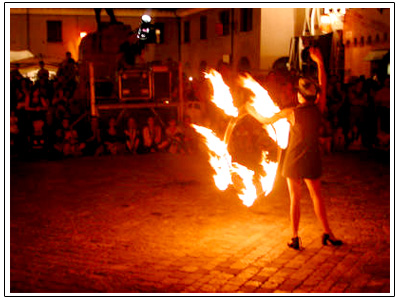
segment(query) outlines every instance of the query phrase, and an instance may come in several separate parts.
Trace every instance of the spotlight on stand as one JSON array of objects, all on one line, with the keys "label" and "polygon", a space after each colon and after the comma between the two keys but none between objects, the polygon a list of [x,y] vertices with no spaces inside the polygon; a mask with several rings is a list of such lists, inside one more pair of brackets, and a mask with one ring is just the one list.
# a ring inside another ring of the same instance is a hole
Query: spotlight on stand
[{"label": "spotlight on stand", "polygon": [[152,27],[151,22],[151,17],[147,15],[143,15],[140,23],[137,35],[137,38],[141,40],[147,40],[150,36],[151,31]]}]

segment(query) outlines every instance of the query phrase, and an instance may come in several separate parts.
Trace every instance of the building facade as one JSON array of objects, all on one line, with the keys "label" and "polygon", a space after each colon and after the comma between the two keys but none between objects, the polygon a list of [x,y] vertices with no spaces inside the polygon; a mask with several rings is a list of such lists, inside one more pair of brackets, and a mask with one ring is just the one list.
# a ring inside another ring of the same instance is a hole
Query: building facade
[{"label": "building facade", "polygon": [[[149,62],[164,62],[170,59],[181,62],[186,75],[197,77],[206,66],[216,68],[225,63],[231,65],[234,70],[269,71],[276,60],[289,55],[291,37],[301,36],[305,19],[305,8],[195,8],[190,9],[163,10],[155,9],[113,9],[117,20],[133,28],[138,28],[142,14],[149,14],[162,30],[158,43],[146,45],[145,60]],[[72,53],[73,58],[79,61],[79,45],[84,34],[96,31],[97,27],[94,10],[90,8],[59,8],[55,9],[43,8],[10,8],[10,50],[30,50],[37,58],[54,64],[63,60],[67,51]],[[377,72],[382,73],[388,62],[382,63],[383,56],[390,50],[390,9],[364,8],[347,9],[344,16],[343,31],[340,36],[344,45],[344,73],[345,81],[352,77],[363,75],[368,77]],[[102,21],[108,22],[109,18],[103,9],[101,16]]]},{"label": "building facade", "polygon": [[388,71],[390,43],[390,9],[366,8],[353,8],[346,11],[343,32],[343,42],[345,46],[345,81],[349,80],[353,77],[358,77],[362,75],[367,78],[374,75],[384,76]]},{"label": "building facade", "polygon": [[[172,60],[177,61],[181,60],[185,73],[197,76],[199,71],[206,66],[216,68],[223,63],[228,63],[236,69],[255,70],[269,70],[275,60],[283,56],[288,56],[290,43],[290,39],[295,35],[301,35],[301,30],[304,20],[304,9],[294,8],[230,8],[212,9],[203,8],[199,9],[179,9],[172,11],[133,9],[114,9],[114,13],[118,21],[130,26],[133,30],[139,26],[141,15],[146,14],[152,15],[153,23],[161,24],[162,32],[160,39],[157,44],[147,44],[145,54],[145,58],[147,62]],[[79,45],[83,35],[96,31],[97,27],[94,10],[89,8],[59,8],[55,9],[43,8],[11,8],[10,13],[10,44],[11,50],[30,50],[37,58],[42,59],[47,63],[55,63],[63,60],[67,51],[71,52],[74,59],[79,60]],[[103,22],[108,22],[109,18],[103,9],[101,16]]]},{"label": "building facade", "polygon": [[185,73],[189,76],[198,76],[205,66],[217,68],[224,63],[231,65],[234,70],[243,70],[259,72],[263,70],[267,71],[271,69],[274,62],[281,57],[288,56],[291,38],[296,35],[300,35],[304,20],[304,9],[294,8],[222,8],[220,9],[202,9],[185,12],[178,12],[181,16],[181,45],[182,61]]},{"label": "building facade", "polygon": [[[79,60],[79,45],[85,34],[97,31],[97,26],[94,9],[86,8],[58,8],[54,9],[42,8],[10,8],[10,50],[30,50],[37,58],[41,58],[46,62],[53,63],[62,61],[65,57],[65,52],[70,51],[74,60]],[[169,57],[177,61],[178,57],[178,27],[175,14],[169,11],[134,9],[114,9],[114,13],[118,21],[130,26],[134,31],[139,25],[142,14],[150,14],[153,18],[153,22],[159,24],[163,29],[163,38],[158,45],[148,44],[144,58],[148,61],[163,60]],[[110,20],[104,10],[101,11],[101,22],[109,22]]]}]

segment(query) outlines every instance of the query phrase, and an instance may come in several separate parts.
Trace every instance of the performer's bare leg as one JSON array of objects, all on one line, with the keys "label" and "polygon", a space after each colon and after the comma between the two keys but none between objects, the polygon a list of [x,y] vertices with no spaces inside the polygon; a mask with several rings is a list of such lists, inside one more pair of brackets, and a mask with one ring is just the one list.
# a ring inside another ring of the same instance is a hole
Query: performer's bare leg
[{"label": "performer's bare leg", "polygon": [[324,200],[321,193],[321,184],[320,179],[304,179],[310,193],[310,195],[313,201],[314,206],[314,210],[323,227],[324,233],[328,234],[333,238],[334,238],[330,228],[329,225],[328,221],[325,207]]},{"label": "performer's bare leg", "polygon": [[287,178],[287,182],[290,196],[290,212],[292,231],[293,237],[298,237],[298,233],[300,217],[300,210],[301,188],[301,180],[299,179]]}]

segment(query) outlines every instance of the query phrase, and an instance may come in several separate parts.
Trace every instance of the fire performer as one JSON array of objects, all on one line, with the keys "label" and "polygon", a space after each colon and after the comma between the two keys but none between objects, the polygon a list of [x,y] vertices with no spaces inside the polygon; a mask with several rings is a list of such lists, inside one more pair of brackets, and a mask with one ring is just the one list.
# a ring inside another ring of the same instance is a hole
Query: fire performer
[{"label": "fire performer", "polygon": [[271,124],[282,118],[287,118],[291,125],[289,137],[289,143],[282,166],[282,176],[286,177],[291,202],[290,207],[291,224],[293,237],[288,246],[297,250],[301,250],[301,241],[298,235],[300,215],[301,184],[303,180],[306,184],[313,202],[315,212],[322,225],[324,232],[322,239],[323,245],[331,244],[335,246],[342,246],[342,241],[335,238],[330,228],[322,195],[320,178],[322,174],[322,167],[321,158],[319,150],[318,137],[319,128],[321,124],[322,114],[325,110],[326,98],[325,99],[326,77],[322,56],[319,48],[309,48],[311,59],[316,62],[318,70],[318,84],[311,78],[300,78],[298,82],[298,90],[297,95],[298,103],[297,107],[284,109],[270,118],[266,118],[260,115],[252,106],[248,105],[246,107],[249,113],[259,121],[265,124]]}]

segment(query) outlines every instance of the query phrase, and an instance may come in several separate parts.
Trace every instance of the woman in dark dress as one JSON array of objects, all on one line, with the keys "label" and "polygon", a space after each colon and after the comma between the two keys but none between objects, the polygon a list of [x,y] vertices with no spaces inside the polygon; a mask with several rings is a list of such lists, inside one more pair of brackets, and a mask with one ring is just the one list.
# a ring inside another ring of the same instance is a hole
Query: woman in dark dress
[{"label": "woman in dark dress", "polygon": [[310,48],[310,56],[317,63],[319,83],[315,83],[312,79],[306,78],[300,78],[298,84],[298,91],[297,96],[299,104],[293,108],[284,109],[270,118],[265,118],[258,114],[251,105],[247,105],[247,109],[249,113],[262,123],[267,124],[273,123],[282,118],[287,118],[291,125],[289,136],[289,142],[283,163],[282,170],[282,175],[286,177],[291,200],[290,211],[292,232],[293,236],[291,242],[288,246],[297,250],[301,249],[300,239],[298,233],[300,214],[301,184],[303,180],[305,182],[312,198],[315,212],[322,225],[324,232],[322,239],[323,245],[331,244],[337,246],[341,245],[342,241],[335,238],[329,226],[323,198],[321,192],[321,184],[320,179],[322,172],[322,166],[318,140],[320,125],[321,127],[322,114],[325,110],[326,100],[325,96],[326,78],[322,56],[318,48]]}]

